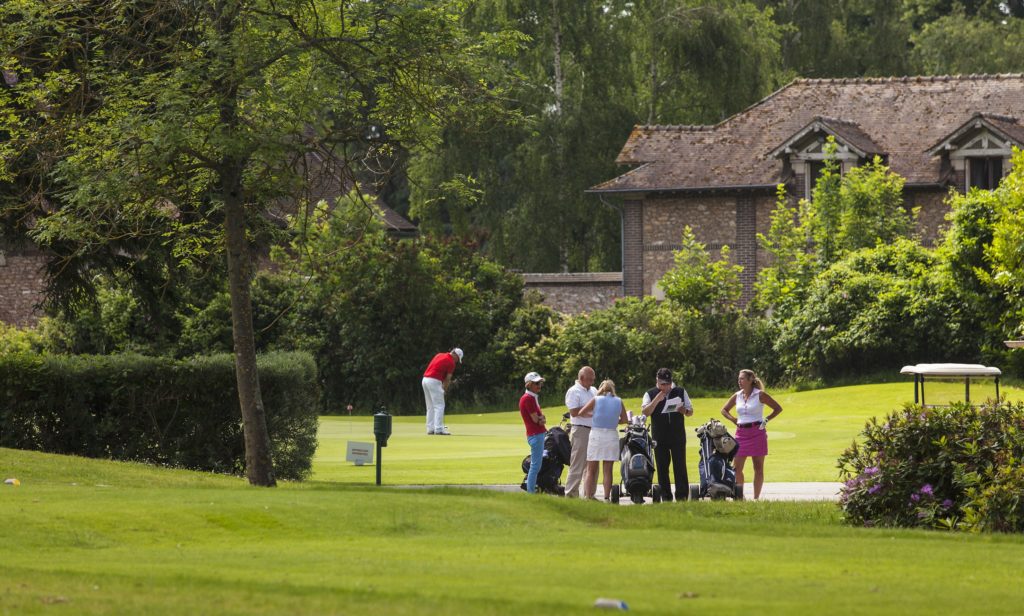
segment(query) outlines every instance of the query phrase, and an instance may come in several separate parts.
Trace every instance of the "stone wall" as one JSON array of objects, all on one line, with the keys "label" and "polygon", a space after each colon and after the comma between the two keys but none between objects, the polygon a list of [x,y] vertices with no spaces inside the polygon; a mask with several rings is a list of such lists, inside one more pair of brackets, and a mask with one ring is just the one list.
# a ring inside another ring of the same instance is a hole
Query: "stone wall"
[{"label": "stone wall", "polygon": [[0,243],[0,322],[20,326],[34,326],[41,315],[35,308],[42,301],[45,282],[43,270],[46,260],[45,255],[32,248],[23,248]]},{"label": "stone wall", "polygon": [[656,284],[673,263],[673,252],[681,248],[681,236],[684,226],[690,226],[698,240],[706,245],[713,258],[718,258],[720,249],[725,245],[730,245],[730,249],[735,249],[736,237],[736,196],[695,195],[684,197],[651,197],[643,202],[643,291],[645,295],[656,294]]},{"label": "stone wall", "polygon": [[560,312],[567,314],[577,314],[610,307],[616,299],[623,296],[621,272],[599,272],[597,273],[574,273],[558,274],[530,273],[522,274],[526,289],[539,291],[544,297],[544,304]]}]

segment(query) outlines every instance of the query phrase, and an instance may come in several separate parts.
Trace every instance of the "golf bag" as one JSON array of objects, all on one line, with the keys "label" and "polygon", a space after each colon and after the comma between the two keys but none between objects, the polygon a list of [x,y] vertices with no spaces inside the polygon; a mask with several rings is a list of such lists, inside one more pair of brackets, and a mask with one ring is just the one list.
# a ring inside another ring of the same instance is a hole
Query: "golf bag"
[{"label": "golf bag", "polygon": [[731,464],[738,450],[738,444],[722,422],[711,418],[708,422],[696,429],[700,447],[700,456],[699,467],[700,483],[690,485],[690,499],[704,498],[721,499],[729,497],[739,501],[744,497],[736,485],[735,472]]},{"label": "golf bag", "polygon": [[[565,466],[569,464],[571,453],[571,446],[568,433],[565,428],[565,419],[563,416],[563,423],[548,430],[545,435],[542,465],[537,478],[537,490],[543,493],[553,494],[564,496],[565,490],[564,486],[560,485],[561,476]],[[528,454],[524,459],[521,466],[524,473],[528,474],[530,466],[530,457]],[[526,476],[521,484],[521,490],[526,490]]]},{"label": "golf bag", "polygon": [[620,443],[620,462],[621,484],[613,486],[610,498],[613,503],[617,503],[623,494],[628,495],[635,504],[643,503],[646,496],[651,495],[653,502],[661,502],[660,486],[654,484],[654,467],[652,451],[654,444],[646,424],[646,417],[641,415],[632,418]]}]

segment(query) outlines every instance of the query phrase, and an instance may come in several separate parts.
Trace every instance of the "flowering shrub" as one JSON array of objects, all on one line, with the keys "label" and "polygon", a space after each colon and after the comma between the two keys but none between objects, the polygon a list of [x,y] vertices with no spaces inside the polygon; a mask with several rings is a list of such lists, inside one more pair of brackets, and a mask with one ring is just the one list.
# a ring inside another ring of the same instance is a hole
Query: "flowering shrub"
[{"label": "flowering shrub", "polygon": [[962,404],[944,408],[925,408],[909,405],[880,421],[874,418],[867,423],[859,439],[841,455],[838,462],[844,483],[841,493],[841,503],[847,522],[868,526],[924,527],[973,530],[1015,531],[1024,530],[1024,507],[1018,497],[1024,475],[1017,461],[1024,458],[1024,403],[989,403],[978,407]]},{"label": "flowering shrub", "polygon": [[1021,487],[1024,483],[1024,471],[1018,459],[1007,458],[987,476],[968,477],[967,502],[964,507],[963,527],[976,531],[1019,532],[1024,531],[1024,501],[1021,497]]}]

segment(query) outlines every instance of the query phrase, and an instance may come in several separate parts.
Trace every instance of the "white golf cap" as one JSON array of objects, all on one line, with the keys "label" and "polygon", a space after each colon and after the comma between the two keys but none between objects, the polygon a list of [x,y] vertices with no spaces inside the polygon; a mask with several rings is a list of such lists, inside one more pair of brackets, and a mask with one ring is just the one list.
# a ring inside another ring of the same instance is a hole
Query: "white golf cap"
[{"label": "white golf cap", "polygon": [[462,349],[457,347],[450,352],[457,356],[459,360],[459,363],[462,363],[464,355],[464,353]]},{"label": "white golf cap", "polygon": [[536,372],[530,372],[525,375],[524,380],[525,383],[531,383],[542,382],[545,380]]}]

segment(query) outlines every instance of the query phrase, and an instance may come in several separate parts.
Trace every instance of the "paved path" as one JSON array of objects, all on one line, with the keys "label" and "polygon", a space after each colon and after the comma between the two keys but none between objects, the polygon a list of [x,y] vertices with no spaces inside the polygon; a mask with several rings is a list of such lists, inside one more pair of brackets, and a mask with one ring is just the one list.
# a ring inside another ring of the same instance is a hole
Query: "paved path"
[{"label": "paved path", "polygon": [[[778,501],[837,501],[841,484],[830,482],[778,482],[776,483],[766,483],[762,488],[761,500]],[[519,485],[476,485],[407,485],[394,487],[424,489],[450,487],[472,489],[483,489],[507,492],[521,492]],[[745,488],[746,498],[751,499],[753,487],[749,484]],[[603,498],[603,488],[599,485],[597,489],[597,498]],[[626,498],[621,500],[619,504],[633,504]]]}]

